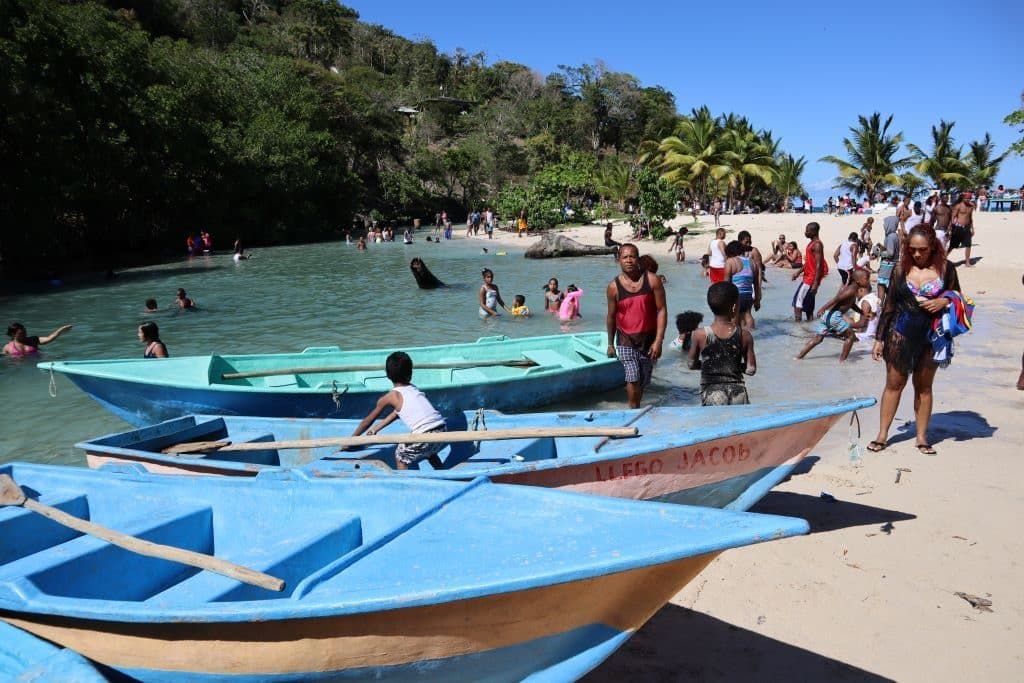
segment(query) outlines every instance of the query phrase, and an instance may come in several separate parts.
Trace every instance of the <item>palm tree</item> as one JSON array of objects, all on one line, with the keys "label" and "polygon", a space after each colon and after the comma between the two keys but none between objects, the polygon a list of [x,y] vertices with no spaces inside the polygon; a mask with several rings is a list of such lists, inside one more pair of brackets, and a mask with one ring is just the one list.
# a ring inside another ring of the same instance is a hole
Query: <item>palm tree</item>
[{"label": "palm tree", "polygon": [[759,181],[767,186],[774,180],[775,166],[774,148],[767,146],[758,134],[749,129],[727,129],[723,137],[728,150],[723,155],[732,170],[729,176],[730,205],[734,189],[737,196],[746,203],[755,184]]},{"label": "palm tree", "polygon": [[922,178],[910,172],[905,172],[899,176],[899,181],[898,185],[900,190],[904,195],[913,198],[925,187],[926,181]]},{"label": "palm tree", "polygon": [[602,197],[616,202],[620,209],[624,209],[626,199],[631,196],[634,190],[634,185],[631,165],[616,157],[608,157],[598,170],[595,189]]},{"label": "palm tree", "polygon": [[729,176],[732,169],[726,157],[722,139],[722,132],[714,118],[710,116],[705,107],[694,112],[695,116],[682,119],[676,129],[676,134],[663,139],[659,144],[657,155],[650,160],[658,164],[666,181],[699,197],[705,202],[710,199],[709,192],[720,180]]},{"label": "palm tree", "polygon": [[921,148],[913,144],[908,144],[908,148],[916,161],[915,168],[919,173],[931,179],[935,186],[944,192],[967,182],[966,173],[967,169],[962,159],[962,148],[956,147],[952,132],[955,122],[940,121],[939,125],[931,127],[932,149],[930,154],[925,153]]},{"label": "palm tree", "polygon": [[795,158],[790,154],[783,154],[778,157],[774,174],[774,180],[772,184],[782,199],[782,211],[788,210],[790,199],[795,196],[806,196],[806,191],[802,184],[801,177],[807,163],[804,157]]},{"label": "palm tree", "polygon": [[1008,152],[993,158],[995,146],[991,139],[990,134],[986,132],[985,137],[980,141],[973,141],[969,143],[969,150],[964,160],[966,167],[966,174],[968,182],[972,188],[988,187],[993,183]]},{"label": "palm tree", "polygon": [[847,159],[842,159],[833,155],[822,157],[820,161],[835,164],[839,173],[834,186],[849,190],[859,196],[874,197],[877,189],[899,183],[898,171],[912,163],[912,159],[908,157],[897,157],[903,138],[902,132],[890,135],[889,130],[892,120],[892,114],[882,123],[880,113],[875,112],[868,118],[858,115],[858,126],[849,128],[853,138],[843,138]]}]

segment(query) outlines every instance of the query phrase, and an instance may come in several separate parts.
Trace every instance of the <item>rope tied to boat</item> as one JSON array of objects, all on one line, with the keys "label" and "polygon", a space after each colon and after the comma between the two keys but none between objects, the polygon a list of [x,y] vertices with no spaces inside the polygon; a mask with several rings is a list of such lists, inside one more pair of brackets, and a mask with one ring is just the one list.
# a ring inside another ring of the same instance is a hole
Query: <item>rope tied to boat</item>
[{"label": "rope tied to boat", "polygon": [[57,389],[54,372],[51,366],[49,370],[49,378],[48,393],[51,398],[57,398]]},{"label": "rope tied to boat", "polygon": [[336,380],[332,380],[332,387],[331,398],[335,407],[335,411],[340,412],[341,410],[341,400],[350,388],[347,384],[339,394]]},{"label": "rope tied to boat", "polygon": [[[486,413],[484,407],[479,407],[476,411],[473,418],[470,431],[487,431],[486,418]],[[480,441],[474,441],[473,443],[475,451],[479,451],[480,445]],[[478,428],[482,425],[482,429]]]},{"label": "rope tied to boat", "polygon": [[[849,451],[849,457],[852,462],[856,462],[860,461],[863,455],[863,449],[860,444],[861,432],[861,427],[858,412],[856,410],[852,411],[850,423],[848,427]],[[854,436],[854,425],[856,422],[856,436]]]}]

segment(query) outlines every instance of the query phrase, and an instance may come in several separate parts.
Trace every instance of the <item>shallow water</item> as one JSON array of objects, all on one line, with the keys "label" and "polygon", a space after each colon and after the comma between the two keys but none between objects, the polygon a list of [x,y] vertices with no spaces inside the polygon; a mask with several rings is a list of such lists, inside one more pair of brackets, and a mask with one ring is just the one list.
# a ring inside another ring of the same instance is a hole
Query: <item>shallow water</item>
[{"label": "shallow water", "polygon": [[[295,352],[309,346],[337,345],[346,348],[400,347],[466,342],[488,335],[529,336],[604,329],[605,287],[619,269],[611,257],[540,260],[524,260],[521,249],[500,247],[477,240],[432,244],[418,240],[414,247],[396,243],[372,246],[364,253],[340,242],[255,250],[252,259],[235,264],[227,253],[122,272],[113,280],[8,296],[0,301],[0,320],[24,322],[30,334],[46,334],[67,321],[76,327],[28,361],[5,358],[0,362],[0,400],[4,441],[0,462],[12,460],[82,464],[85,460],[73,445],[77,441],[128,428],[62,377],[55,377],[56,398],[49,396],[49,377],[34,367],[39,360],[93,359],[142,356],[143,347],[136,337],[137,324],[154,319],[172,355]],[[801,364],[790,360],[814,330],[812,323],[795,324],[791,321],[789,273],[770,268],[755,336],[759,373],[746,381],[753,402],[874,395],[881,383],[866,344],[855,347],[851,364],[838,365],[839,342],[827,339]],[[583,289],[582,319],[567,325],[541,312],[528,319],[478,319],[477,295],[482,267],[490,267],[507,305],[515,294],[524,294],[531,309],[542,310],[542,287],[549,277],[558,277],[562,289],[572,282]],[[688,309],[705,312],[705,324],[712,319],[705,303],[706,284],[696,263],[677,264],[660,248],[652,250],[668,280],[666,287],[670,315],[668,340],[674,338],[674,315]],[[696,406],[699,373],[687,370],[684,358],[667,344],[644,404]],[[452,287],[435,291],[418,290],[407,266],[412,256],[420,256],[437,277]],[[620,408],[625,402],[625,389],[554,405],[558,408]],[[201,307],[196,313],[169,310],[177,287],[184,287]],[[153,316],[142,313],[143,301],[155,297],[163,310]],[[822,304],[839,285],[832,273],[820,292]]]}]

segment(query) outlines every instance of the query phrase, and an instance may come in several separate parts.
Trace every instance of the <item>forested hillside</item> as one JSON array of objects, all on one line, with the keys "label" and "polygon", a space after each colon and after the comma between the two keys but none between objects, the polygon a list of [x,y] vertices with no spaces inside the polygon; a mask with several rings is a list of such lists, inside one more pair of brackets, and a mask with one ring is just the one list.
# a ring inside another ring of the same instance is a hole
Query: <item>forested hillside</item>
[{"label": "forested hillside", "polygon": [[[779,173],[786,159],[768,131],[756,131],[742,116],[714,116],[704,108],[680,118],[671,93],[599,64],[566,67],[544,76],[519,63],[491,62],[484,53],[441,54],[430,40],[413,41],[360,21],[355,12],[330,0],[110,0],[106,2],[7,0],[0,5],[0,71],[3,75],[0,192],[4,218],[0,246],[6,269],[128,252],[158,254],[182,249],[186,233],[209,228],[224,248],[238,235],[251,245],[335,238],[357,215],[404,222],[445,209],[456,219],[475,206],[494,205],[505,219],[527,208],[532,225],[549,225],[560,219],[562,207],[600,198],[619,205],[645,191],[706,200],[713,193],[748,201],[774,202],[799,192],[799,169],[782,192]],[[637,161],[653,166],[654,175],[638,174]]]}]

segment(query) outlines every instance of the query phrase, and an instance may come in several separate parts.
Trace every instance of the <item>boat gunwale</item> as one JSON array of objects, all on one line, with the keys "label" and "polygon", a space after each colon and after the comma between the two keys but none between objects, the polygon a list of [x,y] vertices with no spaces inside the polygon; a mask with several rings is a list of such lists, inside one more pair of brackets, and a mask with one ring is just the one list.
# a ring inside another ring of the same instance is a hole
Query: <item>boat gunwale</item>
[{"label": "boat gunwale", "polygon": [[[241,393],[248,395],[329,394],[337,389],[330,387],[271,387],[210,381],[208,375],[205,383],[187,383],[164,377],[144,378],[111,370],[94,370],[89,367],[125,363],[132,367],[157,367],[152,359],[128,358],[38,362],[36,367],[42,372],[58,372],[69,377],[78,376],[179,389]],[[405,348],[367,349],[348,351],[338,350],[338,354],[377,353],[384,354],[402,350],[414,356],[419,352],[443,348],[445,352],[456,354],[462,349],[478,351],[488,346],[499,347],[526,342],[530,347],[526,351],[551,348],[542,342],[557,341],[557,346],[570,348],[577,343],[584,344],[596,350],[598,346],[587,341],[588,336],[606,339],[606,332],[591,331],[579,333],[512,338],[483,337],[474,342]],[[608,357],[602,353],[595,353],[595,358],[567,368],[560,366],[545,367],[542,363],[517,376],[469,382],[462,384],[447,383],[439,384],[417,383],[418,387],[427,391],[483,385],[498,386],[510,381],[518,382],[534,378],[543,378],[618,364],[618,359]],[[268,356],[295,358],[295,362],[325,356],[323,352],[308,353],[304,352],[272,354],[216,354],[184,356],[156,360],[162,363],[168,362],[185,365],[186,361],[201,361],[207,368],[214,357],[243,360],[264,358]],[[339,384],[338,390],[346,386],[348,394],[380,393],[380,389],[371,389],[364,386]]]}]

